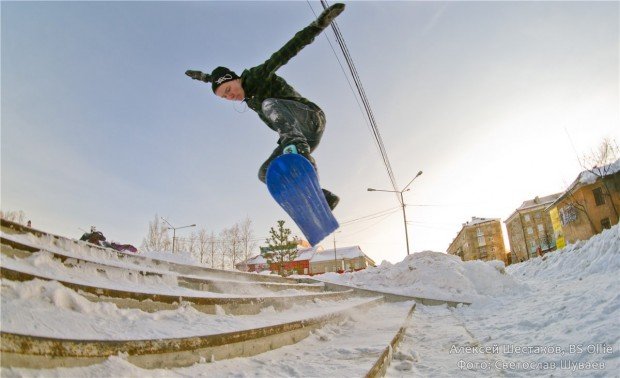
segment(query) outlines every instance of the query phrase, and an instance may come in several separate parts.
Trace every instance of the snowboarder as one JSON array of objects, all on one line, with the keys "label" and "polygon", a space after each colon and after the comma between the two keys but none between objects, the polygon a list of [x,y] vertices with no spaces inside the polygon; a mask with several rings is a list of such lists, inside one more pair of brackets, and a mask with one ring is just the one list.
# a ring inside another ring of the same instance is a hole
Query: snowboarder
[{"label": "snowboarder", "polygon": [[[272,160],[285,153],[298,153],[308,159],[316,169],[316,163],[311,154],[319,144],[326,125],[325,114],[316,104],[303,97],[281,77],[274,73],[309,44],[344,10],[345,4],[337,3],[323,11],[316,20],[300,31],[278,51],[262,64],[252,68],[244,70],[240,76],[226,67],[216,67],[210,75],[200,71],[188,70],[185,74],[193,79],[212,84],[212,91],[219,97],[233,101],[243,101],[258,114],[262,121],[279,134],[278,145],[271,155],[260,167],[258,175],[259,180],[265,183],[266,172]],[[327,190],[322,189],[329,206],[333,211],[339,201],[339,197]]]}]

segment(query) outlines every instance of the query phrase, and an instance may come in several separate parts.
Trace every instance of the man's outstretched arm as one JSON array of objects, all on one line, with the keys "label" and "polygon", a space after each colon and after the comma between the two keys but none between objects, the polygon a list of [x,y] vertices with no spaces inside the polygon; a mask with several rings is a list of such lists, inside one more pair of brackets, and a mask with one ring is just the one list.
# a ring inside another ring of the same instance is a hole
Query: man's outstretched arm
[{"label": "man's outstretched arm", "polygon": [[336,3],[323,11],[315,21],[300,31],[279,50],[271,56],[268,60],[263,63],[261,67],[265,75],[269,75],[277,71],[281,66],[285,65],[288,61],[299,53],[304,47],[313,42],[314,38],[330,25],[333,20],[344,10],[345,5],[341,3]]}]

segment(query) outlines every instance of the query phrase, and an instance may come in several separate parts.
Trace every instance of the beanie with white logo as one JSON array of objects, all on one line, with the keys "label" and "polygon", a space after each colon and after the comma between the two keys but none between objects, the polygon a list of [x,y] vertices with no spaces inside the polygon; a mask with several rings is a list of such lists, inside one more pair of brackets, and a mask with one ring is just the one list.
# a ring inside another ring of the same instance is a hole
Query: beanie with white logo
[{"label": "beanie with white logo", "polygon": [[225,67],[220,66],[214,69],[211,75],[212,85],[212,89],[215,94],[218,87],[227,82],[235,80],[239,78],[239,77],[236,73]]}]

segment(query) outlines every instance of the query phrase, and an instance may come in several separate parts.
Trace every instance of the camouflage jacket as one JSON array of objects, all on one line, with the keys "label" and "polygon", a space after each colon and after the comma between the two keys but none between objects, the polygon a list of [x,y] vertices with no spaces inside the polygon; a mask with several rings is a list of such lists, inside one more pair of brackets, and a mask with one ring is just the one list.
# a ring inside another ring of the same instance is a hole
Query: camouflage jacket
[{"label": "camouflage jacket", "polygon": [[259,116],[269,127],[273,129],[269,121],[262,112],[261,106],[263,101],[268,98],[274,98],[292,100],[305,104],[312,108],[320,111],[320,108],[315,104],[302,96],[290,85],[281,77],[274,73],[285,64],[307,45],[313,42],[314,38],[324,30],[314,22],[299,32],[279,50],[275,53],[266,61],[262,64],[252,68],[244,70],[241,76],[241,83],[246,95],[245,101],[248,107],[257,112]]}]

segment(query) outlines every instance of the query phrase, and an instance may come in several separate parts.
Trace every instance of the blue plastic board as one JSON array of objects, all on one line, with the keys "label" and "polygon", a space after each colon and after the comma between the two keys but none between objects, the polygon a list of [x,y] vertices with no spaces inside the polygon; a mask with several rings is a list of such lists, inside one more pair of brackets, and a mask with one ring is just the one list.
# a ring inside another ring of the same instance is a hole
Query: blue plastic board
[{"label": "blue plastic board", "polygon": [[297,154],[284,154],[272,161],[267,170],[266,180],[269,191],[278,204],[284,209],[295,222],[312,246],[316,245],[327,236],[337,229],[339,225],[328,206],[320,186],[315,169],[307,159]]}]

